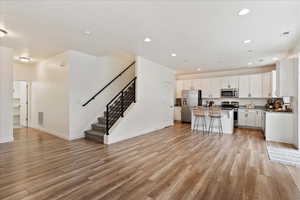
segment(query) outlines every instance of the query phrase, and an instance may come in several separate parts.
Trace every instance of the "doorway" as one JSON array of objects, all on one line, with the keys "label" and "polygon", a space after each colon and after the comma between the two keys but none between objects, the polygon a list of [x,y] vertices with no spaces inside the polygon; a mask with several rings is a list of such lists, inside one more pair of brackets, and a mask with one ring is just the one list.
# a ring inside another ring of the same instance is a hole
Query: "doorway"
[{"label": "doorway", "polygon": [[14,81],[13,90],[13,127],[14,129],[21,128],[28,128],[29,126],[29,89],[30,85],[29,82],[23,81]]}]

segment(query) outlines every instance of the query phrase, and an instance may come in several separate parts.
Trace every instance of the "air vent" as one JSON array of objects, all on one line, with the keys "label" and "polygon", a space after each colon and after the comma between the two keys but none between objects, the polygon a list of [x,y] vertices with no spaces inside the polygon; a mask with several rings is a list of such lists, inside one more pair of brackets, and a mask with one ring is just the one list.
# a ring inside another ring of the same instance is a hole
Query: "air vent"
[{"label": "air vent", "polygon": [[38,125],[43,126],[44,124],[44,113],[42,112],[38,112]]}]

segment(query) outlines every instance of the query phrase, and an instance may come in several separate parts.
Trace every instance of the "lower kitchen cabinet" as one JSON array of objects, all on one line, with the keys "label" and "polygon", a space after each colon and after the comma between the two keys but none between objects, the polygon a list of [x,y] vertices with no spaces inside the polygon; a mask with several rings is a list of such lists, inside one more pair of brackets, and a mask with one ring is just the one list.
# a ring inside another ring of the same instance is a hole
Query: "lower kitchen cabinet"
[{"label": "lower kitchen cabinet", "polygon": [[271,112],[266,112],[266,119],[265,136],[267,141],[280,142],[291,144],[293,144],[294,140],[293,133],[294,133],[294,129],[293,122],[294,118],[293,113],[289,113]]},{"label": "lower kitchen cabinet", "polygon": [[239,109],[238,112],[238,125],[239,127],[243,127],[256,128],[263,129],[263,123],[264,125],[263,118],[264,111],[256,109]]},{"label": "lower kitchen cabinet", "polygon": [[174,121],[181,121],[181,107],[177,106],[175,106],[174,109]]}]

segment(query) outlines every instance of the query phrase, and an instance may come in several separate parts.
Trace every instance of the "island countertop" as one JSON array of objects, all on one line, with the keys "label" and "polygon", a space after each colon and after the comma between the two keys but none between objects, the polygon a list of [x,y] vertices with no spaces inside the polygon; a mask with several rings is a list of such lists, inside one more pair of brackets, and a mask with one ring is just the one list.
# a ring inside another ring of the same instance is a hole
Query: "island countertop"
[{"label": "island countertop", "polygon": [[[224,134],[233,134],[234,132],[234,118],[233,109],[222,109],[221,112],[221,119],[223,131]],[[209,126],[210,118],[208,114],[208,108],[205,108],[205,113],[206,115],[205,119],[207,128]],[[191,129],[193,129],[195,121],[195,118],[193,113],[192,111],[191,122]],[[213,132],[218,132],[218,131],[217,127],[218,123],[216,119],[215,122],[213,126]],[[202,120],[199,120],[199,124],[198,128],[195,128],[199,131],[202,131]]]}]

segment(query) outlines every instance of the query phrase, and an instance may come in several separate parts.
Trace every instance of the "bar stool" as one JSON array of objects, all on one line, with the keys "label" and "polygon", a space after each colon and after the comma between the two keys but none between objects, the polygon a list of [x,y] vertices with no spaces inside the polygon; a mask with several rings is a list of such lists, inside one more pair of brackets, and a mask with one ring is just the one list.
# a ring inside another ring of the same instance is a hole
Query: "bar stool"
[{"label": "bar stool", "polygon": [[198,130],[200,121],[201,121],[202,125],[202,132],[203,136],[207,131],[206,120],[205,116],[206,117],[204,110],[204,108],[200,106],[196,107],[193,108],[194,122],[193,129],[191,130]]},{"label": "bar stool", "polygon": [[215,120],[217,120],[218,123],[217,124],[218,131],[220,136],[223,135],[223,131],[221,117],[222,119],[221,112],[221,107],[217,106],[212,106],[211,108],[210,106],[209,113],[210,121],[209,125],[208,134],[212,133],[213,132],[213,128]]}]

